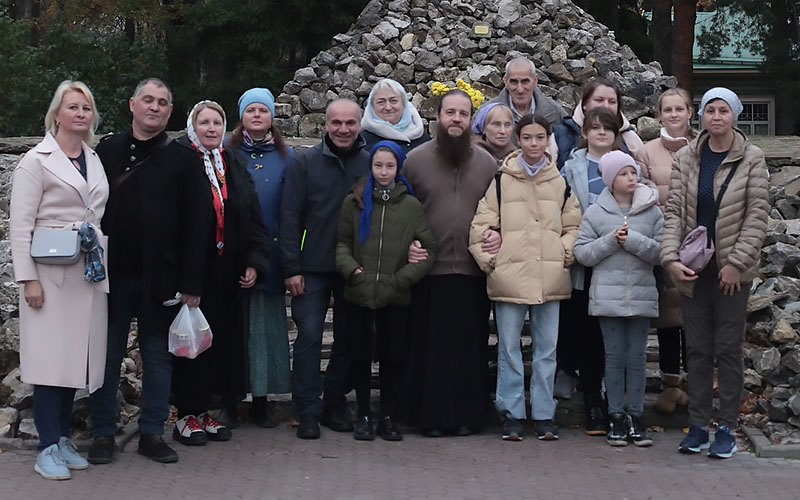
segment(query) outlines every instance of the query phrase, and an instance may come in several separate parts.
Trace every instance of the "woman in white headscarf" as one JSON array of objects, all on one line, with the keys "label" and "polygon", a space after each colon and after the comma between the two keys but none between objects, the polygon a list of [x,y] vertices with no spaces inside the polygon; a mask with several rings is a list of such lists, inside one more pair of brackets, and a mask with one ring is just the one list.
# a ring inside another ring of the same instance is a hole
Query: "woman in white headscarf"
[{"label": "woman in white headscarf", "polygon": [[382,79],[375,84],[369,96],[361,123],[362,130],[361,134],[366,140],[365,150],[369,151],[378,142],[382,140],[391,140],[401,146],[405,153],[417,146],[429,140],[430,136],[425,132],[423,123],[418,111],[408,99],[405,90],[401,84],[391,79]]},{"label": "woman in white headscarf", "polygon": [[[689,433],[679,445],[680,452],[698,453],[707,447],[709,456],[728,459],[737,450],[733,431],[737,425],[743,382],[742,348],[751,282],[758,275],[761,249],[765,237],[768,217],[768,177],[763,151],[751,144],[735,124],[743,106],[737,95],[727,88],[717,87],[704,93],[698,112],[702,118],[704,129],[691,143],[676,153],[672,168],[670,194],[666,205],[660,262],[680,291],[686,342],[689,397]],[[687,233],[703,225],[715,251],[709,262],[703,267],[682,262],[679,249]],[[711,416],[715,364],[718,371],[719,408],[714,442],[709,444],[708,426]]]},{"label": "woman in white headscarf", "polygon": [[[234,421],[236,404],[246,396],[246,368],[245,339],[241,315],[241,290],[254,286],[258,273],[267,274],[268,235],[262,221],[253,181],[236,154],[226,151],[222,146],[226,123],[224,109],[214,101],[201,101],[192,109],[187,121],[187,134],[176,141],[197,153],[197,167],[204,170],[208,179],[208,192],[213,204],[213,212],[196,216],[208,218],[210,228],[207,247],[197,249],[207,253],[207,265],[200,308],[208,321],[213,335],[213,345],[195,359],[175,357],[173,362],[172,401],[178,410],[178,419],[172,435],[175,440],[188,445],[202,445],[209,440],[224,441],[231,438],[230,426]],[[209,414],[210,409],[227,409],[227,417],[220,422]]]}]

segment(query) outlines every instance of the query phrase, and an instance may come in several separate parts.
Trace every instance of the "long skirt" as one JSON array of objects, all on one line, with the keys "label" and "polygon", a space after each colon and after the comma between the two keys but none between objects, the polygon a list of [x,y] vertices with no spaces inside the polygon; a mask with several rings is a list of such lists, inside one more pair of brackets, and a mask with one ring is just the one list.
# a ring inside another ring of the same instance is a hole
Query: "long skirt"
[{"label": "long skirt", "polygon": [[250,391],[254,397],[262,397],[272,394],[291,392],[291,378],[289,358],[289,348],[285,298],[285,293],[266,292],[261,290],[251,290],[248,300],[244,301],[245,312],[244,317],[250,324],[245,330],[249,333],[248,342],[249,375]]},{"label": "long skirt", "polygon": [[398,412],[401,419],[422,429],[454,430],[463,426],[478,430],[486,425],[488,404],[488,323],[490,304],[486,292],[486,282],[484,277],[461,275],[438,275],[425,277],[412,291],[411,329],[405,357],[399,400]]}]

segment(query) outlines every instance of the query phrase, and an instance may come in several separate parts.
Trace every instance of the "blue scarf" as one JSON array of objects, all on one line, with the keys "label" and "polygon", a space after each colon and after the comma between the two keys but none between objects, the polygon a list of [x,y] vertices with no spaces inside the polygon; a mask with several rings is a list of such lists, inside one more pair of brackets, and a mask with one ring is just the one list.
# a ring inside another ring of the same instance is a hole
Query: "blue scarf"
[{"label": "blue scarf", "polygon": [[393,151],[397,161],[397,174],[395,178],[395,182],[399,181],[405,184],[410,195],[415,195],[410,183],[400,172],[405,159],[405,154],[403,150],[399,145],[392,141],[386,140],[382,140],[375,144],[371,151],[369,161],[370,169],[370,173],[367,178],[362,197],[363,208],[360,213],[359,228],[358,227],[359,238],[359,242],[362,243],[366,240],[370,232],[371,215],[373,210],[372,193],[375,183],[374,178],[371,172],[371,167],[374,155],[380,147],[387,147]]}]

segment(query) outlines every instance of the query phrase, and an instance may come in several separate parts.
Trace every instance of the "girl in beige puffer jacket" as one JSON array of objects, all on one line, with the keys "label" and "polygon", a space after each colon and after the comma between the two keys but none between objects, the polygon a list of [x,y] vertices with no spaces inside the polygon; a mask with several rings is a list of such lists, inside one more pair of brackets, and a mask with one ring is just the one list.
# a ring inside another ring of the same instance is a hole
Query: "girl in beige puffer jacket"
[{"label": "girl in beige puffer jacket", "polygon": [[[470,230],[470,251],[483,271],[488,274],[487,286],[489,297],[495,301],[498,333],[498,372],[495,405],[505,420],[502,438],[508,440],[521,440],[526,415],[525,402],[524,371],[520,346],[520,334],[526,313],[530,314],[531,332],[533,343],[533,373],[530,383],[532,412],[538,439],[557,439],[558,435],[552,421],[555,409],[553,388],[556,366],[556,347],[558,335],[559,301],[571,297],[571,281],[568,267],[573,261],[572,248],[580,219],[580,210],[576,197],[569,192],[550,155],[545,152],[551,132],[550,126],[544,119],[526,115],[518,124],[515,132],[522,150],[509,154],[479,205]],[[480,249],[487,231],[498,231],[503,238],[499,253],[489,254]]]}]

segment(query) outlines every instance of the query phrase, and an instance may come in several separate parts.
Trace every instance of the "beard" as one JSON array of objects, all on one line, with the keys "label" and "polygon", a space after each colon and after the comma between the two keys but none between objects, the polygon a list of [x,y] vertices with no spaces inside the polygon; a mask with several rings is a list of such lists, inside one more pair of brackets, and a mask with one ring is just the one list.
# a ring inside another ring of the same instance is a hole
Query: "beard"
[{"label": "beard", "polygon": [[471,154],[471,131],[468,127],[458,136],[454,137],[450,136],[446,128],[441,123],[437,123],[437,131],[435,139],[437,147],[438,154],[443,158],[454,166],[460,166]]}]

